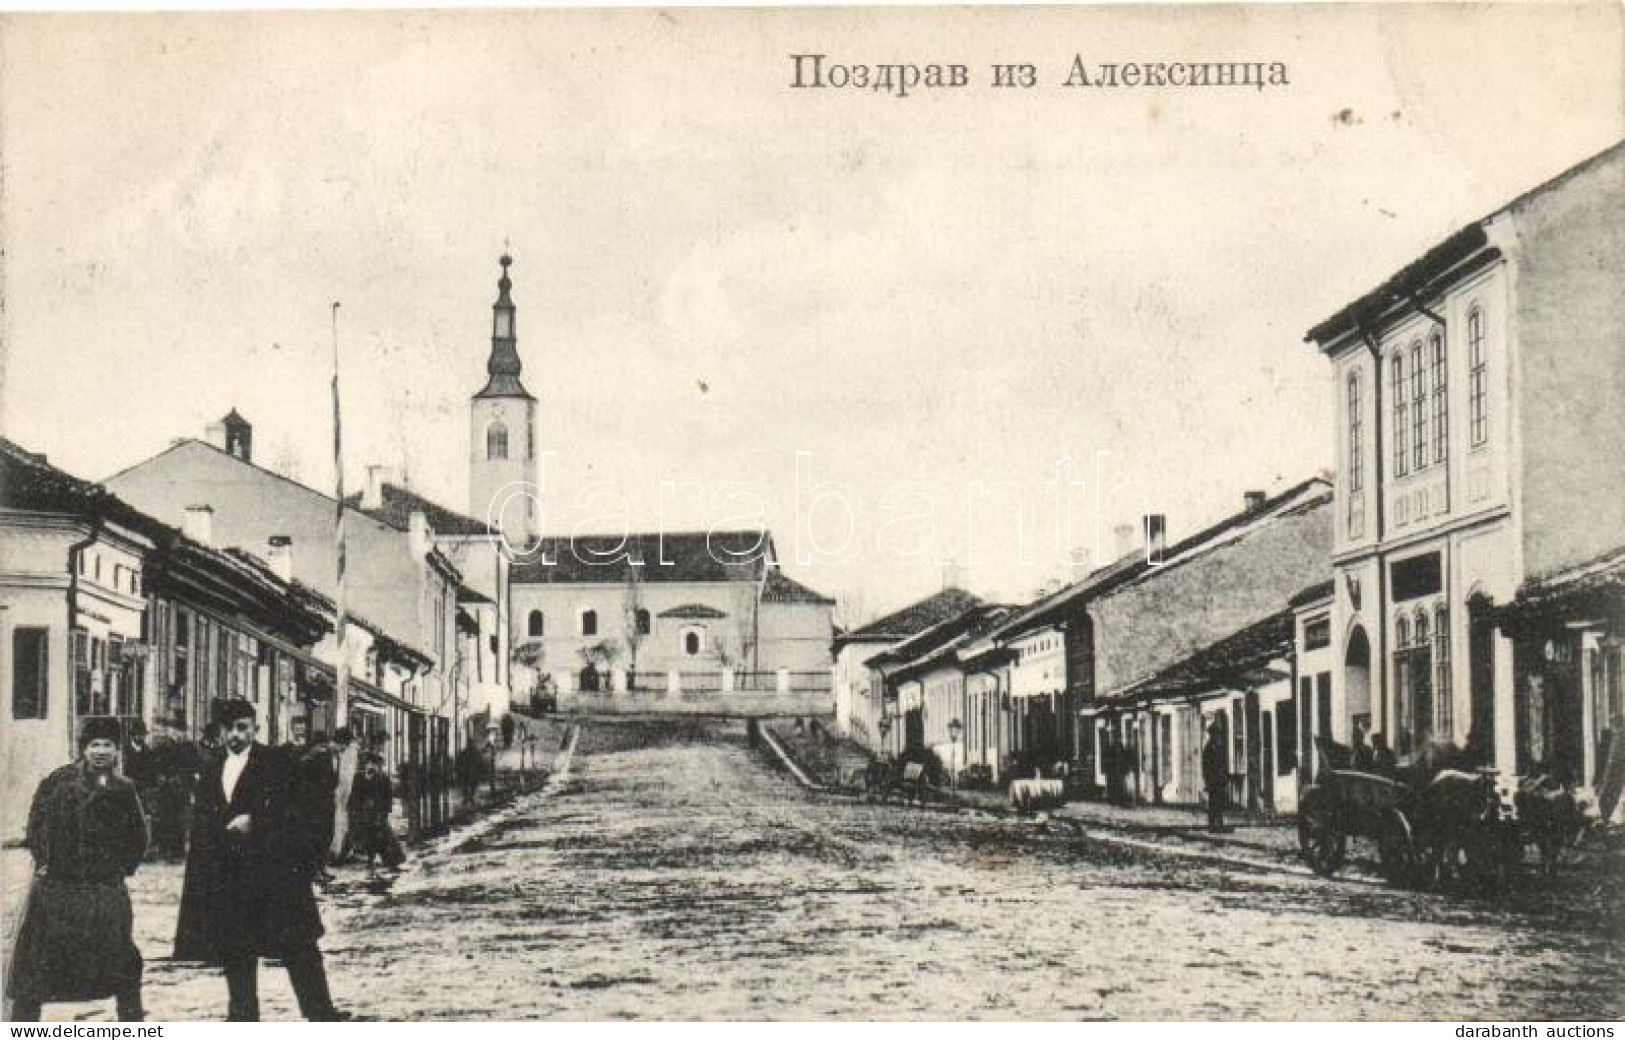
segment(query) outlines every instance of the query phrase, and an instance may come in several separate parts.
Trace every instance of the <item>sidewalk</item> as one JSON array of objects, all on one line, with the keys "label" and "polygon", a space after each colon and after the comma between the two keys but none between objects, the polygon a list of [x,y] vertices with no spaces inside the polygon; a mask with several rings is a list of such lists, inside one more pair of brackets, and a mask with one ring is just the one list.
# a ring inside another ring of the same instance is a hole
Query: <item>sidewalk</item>
[{"label": "sidewalk", "polygon": [[[1206,829],[1206,813],[1202,807],[1157,805],[1126,807],[1102,802],[1074,801],[1048,812],[1047,819],[1068,821],[1083,828],[1111,831],[1170,846],[1225,852],[1271,864],[1301,866],[1295,819],[1243,811],[1225,814],[1230,831],[1213,834]],[[1003,791],[950,791],[949,796],[967,807],[1014,814]]]}]

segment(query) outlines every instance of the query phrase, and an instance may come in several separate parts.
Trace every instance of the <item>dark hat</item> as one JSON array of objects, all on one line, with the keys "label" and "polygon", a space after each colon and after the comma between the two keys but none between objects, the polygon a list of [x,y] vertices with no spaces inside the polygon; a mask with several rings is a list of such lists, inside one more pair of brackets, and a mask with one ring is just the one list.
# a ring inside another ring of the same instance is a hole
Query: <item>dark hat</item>
[{"label": "dark hat", "polygon": [[100,739],[119,743],[121,736],[121,730],[119,722],[116,718],[104,716],[94,716],[85,719],[81,726],[77,746],[82,750],[92,741]]},{"label": "dark hat", "polygon": [[217,703],[215,710],[215,721],[224,726],[229,726],[237,720],[245,718],[257,718],[254,707],[251,703],[241,700],[224,700]]}]

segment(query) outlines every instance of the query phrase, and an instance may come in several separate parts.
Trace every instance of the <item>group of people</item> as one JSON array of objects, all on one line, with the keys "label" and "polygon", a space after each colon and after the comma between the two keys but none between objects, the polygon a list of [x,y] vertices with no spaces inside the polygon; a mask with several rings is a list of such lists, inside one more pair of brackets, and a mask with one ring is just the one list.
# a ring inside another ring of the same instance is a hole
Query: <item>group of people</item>
[{"label": "group of people", "polygon": [[[360,856],[395,867],[405,858],[388,822],[393,793],[380,756],[367,752],[346,794],[340,795],[340,763],[351,738],[345,729],[307,742],[296,723],[294,743],[274,748],[258,742],[258,720],[251,703],[221,702],[214,721],[222,741],[217,751],[204,748],[182,810],[191,812],[184,881],[173,958],[221,965],[227,979],[229,1021],[258,1021],[258,960],[276,958],[286,967],[301,1013],[309,1021],[338,1021],[348,1017],[333,1004],[318,943],[323,931],[314,891],[335,848],[336,808],[342,796],[349,813],[348,835],[336,839]],[[121,732],[116,718],[86,719],[79,735],[79,758],[41,781],[32,803],[26,830],[35,873],[19,926],[6,988],[15,1021],[37,1021],[44,1003],[114,998],[120,1021],[141,1020],[143,959],[132,938],[132,911],[125,879],[136,871],[148,850],[149,829],[136,781],[118,772]],[[154,800],[173,799],[173,776],[142,774],[140,759],[125,753]],[[155,806],[153,831],[163,833],[171,823]]]}]

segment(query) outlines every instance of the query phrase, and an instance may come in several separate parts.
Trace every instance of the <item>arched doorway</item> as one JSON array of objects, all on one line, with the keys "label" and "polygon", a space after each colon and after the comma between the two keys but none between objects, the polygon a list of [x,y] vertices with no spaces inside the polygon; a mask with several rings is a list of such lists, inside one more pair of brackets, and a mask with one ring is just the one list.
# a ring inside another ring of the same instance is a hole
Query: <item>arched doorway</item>
[{"label": "arched doorway", "polygon": [[1373,726],[1370,681],[1371,652],[1368,638],[1362,626],[1356,625],[1350,633],[1345,653],[1344,672],[1345,704],[1349,718],[1351,735],[1361,732],[1371,733]]},{"label": "arched doorway", "polygon": [[579,689],[583,692],[599,692],[601,687],[600,673],[594,664],[589,663],[580,671],[578,679],[579,683]]}]

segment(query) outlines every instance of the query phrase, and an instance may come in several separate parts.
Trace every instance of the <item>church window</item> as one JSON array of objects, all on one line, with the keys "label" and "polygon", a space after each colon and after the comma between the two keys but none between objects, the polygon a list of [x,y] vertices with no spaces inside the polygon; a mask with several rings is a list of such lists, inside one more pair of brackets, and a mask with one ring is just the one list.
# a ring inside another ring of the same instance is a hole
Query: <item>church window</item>
[{"label": "church window", "polygon": [[543,637],[545,625],[543,612],[539,610],[531,610],[528,617],[527,629],[529,637]]},{"label": "church window", "polygon": [[493,421],[487,429],[487,459],[506,459],[508,455],[508,433],[505,424],[500,421]]}]

